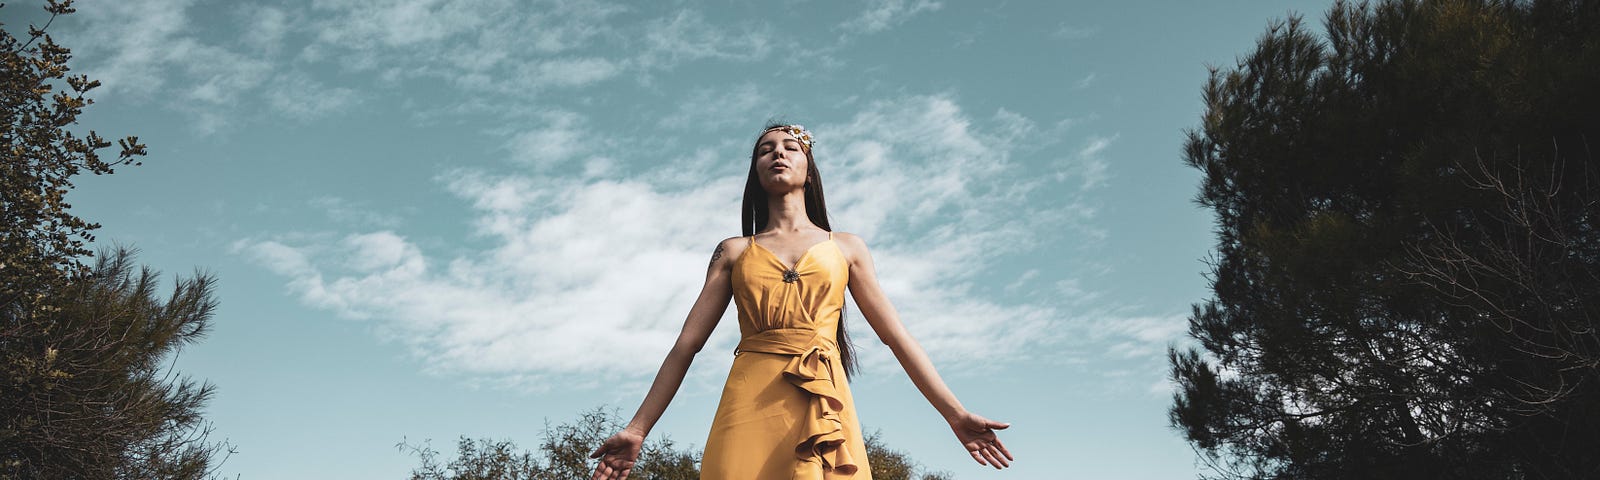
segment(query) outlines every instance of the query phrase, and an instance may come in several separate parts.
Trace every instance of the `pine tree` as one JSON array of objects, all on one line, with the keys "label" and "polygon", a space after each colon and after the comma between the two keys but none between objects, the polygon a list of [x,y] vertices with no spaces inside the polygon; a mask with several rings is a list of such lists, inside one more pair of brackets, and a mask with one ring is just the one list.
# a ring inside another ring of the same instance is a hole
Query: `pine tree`
[{"label": "pine tree", "polygon": [[1359,5],[1338,2],[1327,12],[1325,40],[1308,31],[1297,16],[1273,25],[1234,69],[1214,70],[1205,90],[1206,113],[1185,144],[1185,161],[1205,174],[1198,202],[1216,212],[1218,240],[1211,276],[1213,297],[1195,306],[1189,329],[1198,347],[1168,353],[1177,390],[1169,417],[1220,478],[1587,478],[1600,475],[1600,385],[1600,166],[1595,151],[1600,125],[1600,1],[1392,1]]},{"label": "pine tree", "polygon": [[227,445],[207,440],[211,428],[203,421],[202,409],[215,387],[186,377],[175,378],[167,362],[181,346],[204,336],[216,304],[213,294],[214,279],[204,274],[179,280],[169,297],[159,297],[160,275],[147,268],[135,268],[132,252],[123,249],[103,252],[89,270],[46,298],[46,313],[19,316],[4,313],[4,334],[0,350],[0,433],[0,478],[195,479],[211,477],[216,466],[211,462]]},{"label": "pine tree", "polygon": [[210,440],[200,411],[214,389],[208,384],[174,376],[167,363],[181,346],[203,337],[216,304],[212,292],[213,278],[203,274],[179,280],[168,298],[158,298],[158,274],[132,266],[133,252],[120,248],[103,252],[93,265],[84,264],[97,225],[74,216],[65,200],[73,177],[81,173],[108,174],[146,153],[135,137],[121,139],[118,161],[101,161],[98,152],[112,145],[92,131],[80,138],[70,130],[84,108],[93,102],[85,95],[99,84],[83,75],[67,76],[70,50],[54,42],[45,30],[58,16],[73,13],[70,0],[49,0],[45,8],[51,16],[45,27],[30,26],[25,42],[0,27],[0,32],[0,178],[0,479],[195,479],[213,476],[215,456],[227,446]]}]

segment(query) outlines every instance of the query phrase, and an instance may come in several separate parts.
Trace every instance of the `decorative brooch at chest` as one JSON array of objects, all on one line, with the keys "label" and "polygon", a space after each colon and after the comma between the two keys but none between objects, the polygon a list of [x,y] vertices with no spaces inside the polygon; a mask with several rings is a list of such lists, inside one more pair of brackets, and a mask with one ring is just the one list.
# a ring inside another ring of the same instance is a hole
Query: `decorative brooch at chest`
[{"label": "decorative brooch at chest", "polygon": [[799,275],[797,271],[793,269],[788,269],[783,272],[782,280],[786,283],[794,283],[799,279]]}]

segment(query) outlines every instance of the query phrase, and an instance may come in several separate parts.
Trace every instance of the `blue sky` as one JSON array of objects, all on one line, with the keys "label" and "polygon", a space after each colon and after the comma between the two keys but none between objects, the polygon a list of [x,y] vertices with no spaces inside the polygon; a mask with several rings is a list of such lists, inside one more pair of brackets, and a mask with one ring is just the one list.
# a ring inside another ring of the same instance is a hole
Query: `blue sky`
[{"label": "blue sky", "polygon": [[[142,261],[171,275],[203,270],[220,277],[219,307],[210,337],[182,351],[177,369],[218,386],[206,416],[237,449],[221,472],[243,478],[402,479],[417,462],[393,446],[428,439],[447,452],[458,435],[510,439],[532,449],[546,426],[603,404],[631,415],[688,310],[715,242],[739,234],[737,209],[750,146],[769,117],[804,124],[814,132],[834,226],[866,238],[888,296],[966,407],[1015,426],[1002,437],[1019,460],[1003,474],[974,465],[858,315],[849,319],[864,365],[852,385],[865,426],[924,464],[966,478],[1191,478],[1198,471],[1191,448],[1166,423],[1165,347],[1181,340],[1189,305],[1206,297],[1205,260],[1213,243],[1211,214],[1193,204],[1199,174],[1180,163],[1184,130],[1197,124],[1208,65],[1231,66],[1275,18],[1301,11],[1316,23],[1326,2],[978,2],[879,0],[861,2],[321,0],[246,3],[209,0],[83,0],[50,31],[76,54],[75,69],[103,82],[81,125],[111,137],[136,133],[151,149],[143,165],[80,180],[70,199],[79,215],[102,224],[98,241],[138,247]],[[738,333],[730,309],[656,431],[681,443],[702,445]],[[13,2],[0,11],[12,32],[41,17],[33,2]]]}]

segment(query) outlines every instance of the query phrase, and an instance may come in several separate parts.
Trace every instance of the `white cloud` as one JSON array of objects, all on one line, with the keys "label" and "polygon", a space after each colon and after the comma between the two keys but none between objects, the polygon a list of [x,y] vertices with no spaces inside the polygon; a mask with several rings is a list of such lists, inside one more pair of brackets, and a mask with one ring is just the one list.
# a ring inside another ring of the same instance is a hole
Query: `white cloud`
[{"label": "white cloud", "polygon": [[841,26],[844,30],[868,34],[882,31],[904,22],[912,16],[925,11],[936,11],[942,7],[941,3],[930,0],[874,0],[869,7],[858,15],[844,22]]},{"label": "white cloud", "polygon": [[278,76],[264,92],[268,103],[277,111],[294,118],[303,119],[312,119],[336,112],[342,111],[359,102],[359,95],[352,89],[341,87],[330,87],[302,73],[294,72]]},{"label": "white cloud", "polygon": [[765,57],[768,53],[772,40],[759,30],[746,30],[741,33],[730,33],[728,28],[708,24],[700,13],[688,10],[681,10],[674,15],[650,20],[642,27],[641,53],[632,60],[644,69],[670,68],[682,62],[704,59],[717,59],[739,61],[748,61]]},{"label": "white cloud", "polygon": [[678,130],[688,130],[726,127],[753,117],[756,110],[765,101],[771,101],[770,97],[764,97],[754,83],[743,83],[729,87],[695,89],[684,96],[674,113],[662,117],[658,123],[660,127]]},{"label": "white cloud", "polygon": [[292,274],[291,287],[310,305],[332,308],[347,317],[380,319],[427,361],[442,370],[497,377],[530,374],[570,373],[637,374],[649,371],[669,346],[696,292],[707,256],[719,237],[705,233],[727,230],[716,226],[736,209],[734,178],[691,191],[668,193],[636,181],[577,182],[545,178],[494,178],[468,173],[450,182],[449,188],[475,204],[475,234],[493,239],[497,246],[481,254],[431,261],[413,243],[389,231],[352,235],[329,247],[304,246],[288,252],[275,240],[244,242],[243,249],[267,252],[256,256],[264,263],[295,266],[296,255],[314,258],[315,272],[275,266],[276,271]]},{"label": "white cloud", "polygon": [[193,86],[184,93],[190,99],[214,105],[234,105],[243,93],[262,84],[263,80],[269,76],[272,67],[267,62],[244,56],[215,46],[203,45],[186,39],[177,42],[169,61],[185,70],[193,80]]},{"label": "white cloud", "polygon": [[339,224],[364,227],[394,228],[399,226],[402,222],[400,216],[392,213],[378,211],[367,205],[362,205],[340,197],[331,196],[315,197],[308,202],[310,206],[325,213],[329,219]]},{"label": "white cloud", "polygon": [[[107,84],[106,92],[130,94],[194,116],[202,131],[220,129],[244,119],[259,120],[259,111],[301,119],[318,118],[368,99],[422,84],[435,89],[441,80],[451,91],[407,96],[402,102],[417,115],[495,115],[508,117],[549,106],[547,91],[588,87],[621,77],[649,86],[655,74],[689,62],[747,62],[768,57],[778,41],[769,27],[716,25],[699,11],[689,9],[630,16],[632,6],[604,1],[440,0],[313,0],[288,4],[236,6],[215,25],[195,25],[195,0],[127,0],[88,7],[74,44],[81,45],[87,71]],[[334,77],[347,86],[378,79],[382,89],[356,91],[328,85]]]},{"label": "white cloud", "polygon": [[234,243],[233,248],[237,253],[248,249],[248,254],[253,260],[272,271],[281,275],[297,277],[315,272],[307,257],[308,249],[291,247],[275,241],[249,242],[242,241]]},{"label": "white cloud", "polygon": [[566,0],[543,6],[542,10],[548,15],[530,17],[524,28],[511,32],[526,40],[528,46],[532,51],[545,54],[559,53],[585,45],[597,38],[609,35],[612,31],[611,18],[626,11],[625,6],[595,1],[576,1]]},{"label": "white cloud", "polygon": [[1093,37],[1099,33],[1100,28],[1096,26],[1074,26],[1064,22],[1059,24],[1056,30],[1051,33],[1052,37],[1068,40],[1078,40]]},{"label": "white cloud", "polygon": [[206,134],[233,124],[258,101],[286,116],[304,119],[313,118],[350,106],[358,97],[352,89],[325,86],[300,70],[281,64],[273,58],[293,28],[294,13],[270,6],[244,6],[226,19],[237,23],[238,37],[215,42],[202,40],[189,15],[193,0],[130,0],[83,6],[84,20],[77,30],[66,32],[85,61],[83,70],[106,85],[106,93],[128,95],[141,100],[158,100],[161,105],[193,116],[192,127]]},{"label": "white cloud", "polygon": [[186,12],[195,0],[89,0],[77,6],[81,13],[83,28],[70,32],[54,31],[53,35],[69,37],[65,44],[72,45],[76,56],[92,65],[87,71],[92,77],[101,80],[106,91],[125,92],[147,96],[163,85],[166,71],[174,66],[176,50],[187,51],[195,48],[193,41],[182,36],[189,28],[189,19]]},{"label": "white cloud", "polygon": [[314,0],[311,7],[325,18],[321,25],[338,27],[319,29],[319,40],[331,44],[346,44],[357,48],[386,47],[408,47],[423,43],[437,43],[454,36],[472,33],[495,18],[499,18],[511,4],[504,0]]},{"label": "white cloud", "polygon": [[585,131],[582,125],[583,118],[574,112],[562,111],[549,111],[542,114],[544,126],[520,132],[514,135],[507,141],[506,149],[510,151],[512,160],[543,170],[565,162],[598,146],[598,141]]},{"label": "white cloud", "polygon": [[1085,288],[1081,279],[1077,278],[1068,278],[1056,282],[1055,286],[1058,293],[1067,305],[1075,307],[1080,307],[1085,306],[1099,299],[1102,293]]},{"label": "white cloud", "polygon": [[1114,143],[1118,135],[1108,137],[1100,136],[1091,136],[1085,142],[1073,155],[1063,160],[1063,164],[1056,173],[1057,180],[1064,181],[1070,178],[1078,178],[1080,183],[1080,188],[1087,189],[1105,186],[1109,178],[1109,165],[1101,154]]},{"label": "white cloud", "polygon": [[607,79],[617,75],[623,69],[618,64],[603,58],[585,57],[583,58],[565,58],[555,59],[538,63],[529,80],[539,84],[566,87],[581,86]]},{"label": "white cloud", "polygon": [[276,54],[281,48],[282,42],[291,29],[291,23],[298,19],[291,19],[288,13],[283,9],[269,6],[255,5],[245,5],[240,8],[239,14],[243,21],[247,24],[241,36],[241,41],[246,45],[257,51],[269,54]]},{"label": "white cloud", "polygon": [[[487,249],[455,254],[430,253],[398,232],[384,230],[302,240],[272,238],[241,241],[237,248],[289,278],[290,289],[306,303],[351,318],[371,318],[435,369],[514,385],[547,375],[592,374],[638,378],[649,375],[671,344],[699,289],[708,254],[716,241],[737,233],[737,210],[744,177],[742,163],[714,159],[745,156],[748,146],[736,141],[628,178],[587,178],[456,171],[441,177],[450,191],[471,203],[472,235],[487,240]],[[1006,111],[986,121],[974,121],[948,96],[921,96],[871,102],[848,121],[816,123],[818,158],[836,227],[862,235],[872,245],[880,280],[907,326],[942,366],[955,370],[1028,358],[1038,349],[1064,340],[1082,321],[1070,320],[1054,302],[1004,303],[985,297],[978,278],[999,259],[1071,230],[1054,228],[1074,222],[1043,201],[1041,183],[1015,183],[1028,167],[1011,159],[1022,133],[1035,130],[1030,120]],[[886,349],[879,348],[857,312],[850,319],[867,369],[894,368]],[[727,323],[714,338],[707,351],[725,353],[738,329]],[[678,182],[670,173],[685,167],[705,172],[698,183]],[[1006,213],[1035,208],[1022,216]]]},{"label": "white cloud", "polygon": [[1091,86],[1095,80],[1097,75],[1096,72],[1091,72],[1079,80],[1074,86],[1075,89],[1085,89]]},{"label": "white cloud", "polygon": [[1110,342],[1106,353],[1114,357],[1151,359],[1164,354],[1167,345],[1176,341],[1187,331],[1187,315],[1182,315],[1121,317],[1107,314],[1096,321],[1091,333],[1095,339]]},{"label": "white cloud", "polygon": [[[126,94],[147,99],[161,93],[169,94],[163,103],[184,110],[199,112],[236,104],[244,93],[260,85],[271,72],[271,65],[263,60],[200,41],[188,34],[193,29],[187,11],[195,3],[191,0],[130,0],[82,5],[84,19],[80,29],[63,33],[85,63],[84,71],[104,84],[104,93]],[[202,119],[203,123],[221,124],[226,120],[220,118]],[[170,89],[163,89],[174,79],[185,83]]]}]

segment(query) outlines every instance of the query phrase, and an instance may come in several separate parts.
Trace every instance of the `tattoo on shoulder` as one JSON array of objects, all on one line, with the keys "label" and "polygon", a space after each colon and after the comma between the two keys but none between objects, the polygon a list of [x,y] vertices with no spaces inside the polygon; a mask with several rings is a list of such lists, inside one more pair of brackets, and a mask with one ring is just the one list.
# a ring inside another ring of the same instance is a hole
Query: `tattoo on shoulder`
[{"label": "tattoo on shoulder", "polygon": [[716,248],[710,260],[710,265],[708,265],[708,268],[716,262],[722,255],[725,248],[723,244],[719,243]]}]

